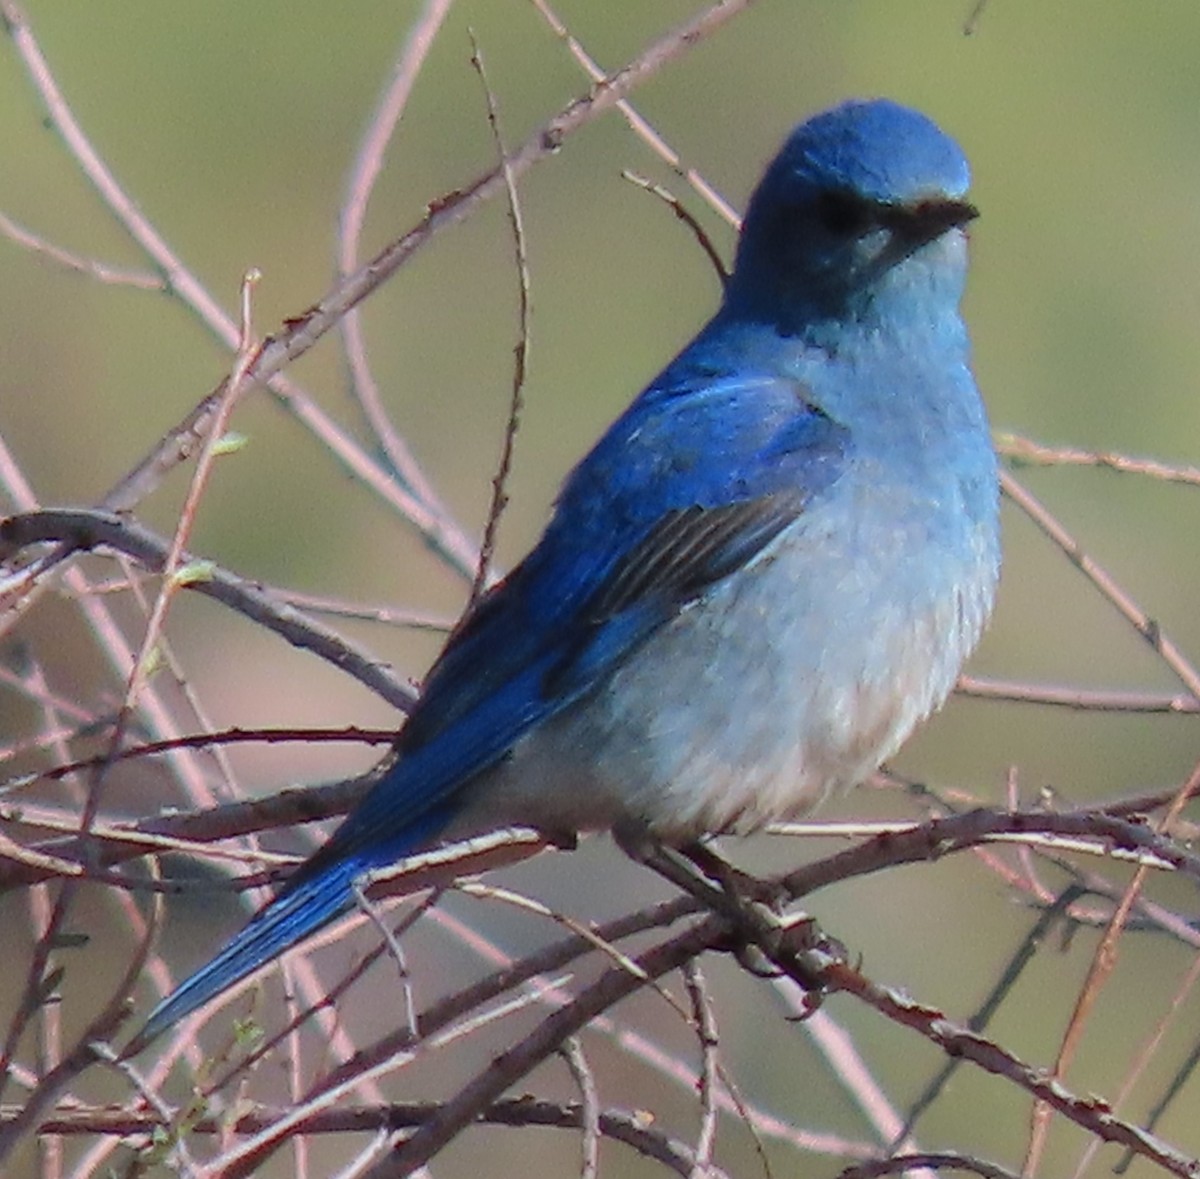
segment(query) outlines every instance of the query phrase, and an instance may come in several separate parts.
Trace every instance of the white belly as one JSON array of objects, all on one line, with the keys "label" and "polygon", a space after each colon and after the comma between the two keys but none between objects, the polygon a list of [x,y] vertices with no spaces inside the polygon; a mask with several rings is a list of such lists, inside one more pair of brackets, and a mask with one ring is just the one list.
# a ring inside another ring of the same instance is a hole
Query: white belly
[{"label": "white belly", "polygon": [[936,553],[918,570],[904,564],[908,553],[924,551],[903,528],[877,529],[871,536],[849,535],[839,525],[862,514],[834,510],[782,537],[758,560],[709,591],[648,640],[591,695],[521,740],[502,764],[480,778],[471,824],[523,822],[563,831],[601,829],[623,820],[643,823],[663,838],[680,843],[708,832],[745,831],[808,811],[832,790],[858,783],[896,750],[919,722],[944,701],[990,610],[995,569],[987,546],[957,562],[941,561]]}]

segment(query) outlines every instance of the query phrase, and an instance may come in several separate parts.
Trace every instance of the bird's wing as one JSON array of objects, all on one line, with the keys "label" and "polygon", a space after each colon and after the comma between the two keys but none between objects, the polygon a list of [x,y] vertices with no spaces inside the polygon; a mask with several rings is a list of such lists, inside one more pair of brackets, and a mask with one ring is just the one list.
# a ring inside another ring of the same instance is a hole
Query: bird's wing
[{"label": "bird's wing", "polygon": [[411,825],[448,806],[459,786],[498,761],[524,733],[586,695],[651,634],[711,586],[751,561],[824,493],[844,469],[849,447],[848,432],[813,405],[798,382],[765,376],[699,380],[652,388],[631,406],[566,482],[547,533],[523,563],[485,596],[450,641],[428,677],[422,700],[400,736],[400,758],[318,856],[293,879],[302,880],[332,861],[362,856],[364,867],[393,860],[411,850]]},{"label": "bird's wing", "polygon": [[288,879],[278,894],[218,955],[157,1006],[126,1051],[131,1054],[191,1012],[352,905],[354,882],[363,872],[399,859],[429,842],[455,814],[459,787],[496,762],[529,730],[585,696],[661,625],[719,581],[754,559],[802,513],[819,510],[820,497],[842,472],[850,446],[846,431],[815,408],[793,381],[747,377],[653,385],[611,429],[565,484],[554,518],[540,543],[519,567],[484,598],[448,644],[428,680],[421,703],[402,733],[399,758],[323,848]]}]

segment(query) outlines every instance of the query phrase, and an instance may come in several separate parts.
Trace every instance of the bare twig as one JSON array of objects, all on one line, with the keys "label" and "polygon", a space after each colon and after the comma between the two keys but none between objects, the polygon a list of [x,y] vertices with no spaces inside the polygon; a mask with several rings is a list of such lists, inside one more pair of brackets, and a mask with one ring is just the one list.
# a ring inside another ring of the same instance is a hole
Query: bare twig
[{"label": "bare twig", "polygon": [[[504,169],[497,166],[464,187],[431,202],[426,216],[417,226],[396,240],[301,315],[288,321],[283,331],[268,339],[248,377],[261,383],[305,352],[340,319],[347,309],[360,303],[442,230],[465,219],[504,188]],[[750,7],[754,0],[720,0],[652,43],[624,67],[602,80],[539,128],[508,156],[508,167],[514,179],[560,149],[565,139],[617,104],[637,86]],[[183,444],[183,434],[196,435],[213,409],[212,396],[203,403],[176,435]],[[120,497],[123,503],[131,495],[135,503],[146,463],[126,481]],[[157,462],[157,453],[148,460],[151,466]],[[5,6],[13,0],[0,0]]]},{"label": "bare twig", "polygon": [[893,1143],[892,1149],[917,1150],[917,1144],[904,1126],[902,1116],[856,1044],[849,1030],[823,1008],[809,1010],[809,996],[798,989],[790,979],[783,977],[774,980],[774,989],[783,1000],[793,1019],[801,1020],[804,1032],[826,1063],[830,1076],[836,1080],[870,1126],[877,1141]]},{"label": "bare twig", "polygon": [[[1184,1002],[1193,995],[1200,980],[1200,954],[1194,954],[1188,970],[1176,989],[1168,1008],[1159,1019],[1135,1055],[1128,1071],[1112,1102],[1114,1110],[1119,1110],[1126,1104],[1135,1086],[1157,1054],[1168,1031],[1177,1017],[1184,1009]],[[1091,1164],[1101,1144],[1094,1139],[1088,1142],[1081,1154],[1072,1179],[1084,1179],[1090,1171]],[[1148,1123],[1146,1128],[1152,1128],[1152,1124]]]},{"label": "bare twig", "polygon": [[[115,762],[156,756],[168,751],[184,748],[194,749],[251,743],[326,742],[342,742],[380,744],[394,742],[394,730],[369,730],[351,726],[330,729],[254,729],[237,727],[126,746],[110,759]],[[103,755],[64,763],[34,774],[28,774],[0,784],[0,792],[9,795],[37,782],[57,781],[84,770],[94,769],[105,761]]]},{"label": "bare twig", "polygon": [[[406,108],[417,79],[452,4],[452,0],[427,0],[409,28],[388,82],[367,125],[345,185],[345,197],[338,221],[337,265],[339,277],[344,278],[355,270],[359,263],[359,246],[371,195],[383,167],[388,146]],[[394,428],[370,369],[358,308],[350,308],[342,319],[340,328],[351,378],[350,387],[368,425],[398,479],[420,500],[430,504],[439,500],[403,437]]]},{"label": "bare twig", "polygon": [[714,1011],[700,967],[693,959],[685,965],[682,972],[692,1005],[692,1015],[701,1053],[700,1079],[698,1089],[701,1119],[695,1150],[695,1164],[691,1179],[707,1179],[711,1171],[715,1148],[718,1122],[718,1111],[716,1102],[719,1042]]},{"label": "bare twig", "polygon": [[[740,227],[740,217],[734,208],[694,169],[686,165],[678,154],[667,143],[644,117],[640,115],[628,100],[622,99],[615,104],[629,127],[676,175],[685,180],[701,198],[733,228]],[[605,72],[586,51],[550,6],[547,0],[531,0],[552,30],[566,45],[571,54],[593,82],[600,83],[606,79]]]},{"label": "bare twig", "polygon": [[1096,467],[1119,472],[1139,474],[1167,482],[1176,482],[1200,487],[1200,467],[1167,464],[1157,460],[1138,458],[1114,452],[1089,451],[1070,447],[1050,447],[1013,433],[1001,433],[995,439],[997,452],[1008,459],[1015,466],[1075,466]]},{"label": "bare twig", "polygon": [[1009,1080],[1102,1140],[1125,1145],[1174,1175],[1190,1179],[1199,1163],[1161,1140],[1113,1114],[1104,1102],[1072,1093],[1042,1070],[1023,1062],[1002,1047],[950,1021],[944,1013],[870,981],[844,964],[833,964],[822,979],[830,990],[844,990],[856,995],[886,1017],[922,1035],[951,1055],[963,1057],[986,1071]]},{"label": "bare twig", "polygon": [[[437,551],[462,571],[475,568],[475,551],[438,505],[426,504],[388,480],[378,480],[379,468],[307,399],[295,396],[274,379],[285,369],[442,230],[465,219],[504,188],[504,167],[495,167],[466,186],[431,202],[423,220],[338,284],[312,307],[285,322],[283,330],[268,338],[246,377],[248,383],[267,383],[334,454],[400,510]],[[61,134],[99,192],[126,229],[166,273],[172,290],[181,294],[229,344],[235,335],[232,325],[170,251],[104,167],[67,108],[16,0],[0,0],[0,14]],[[558,150],[566,138],[618,103],[641,82],[751,6],[754,0],[720,0],[652,43],[629,64],[599,82],[546,123],[506,158],[513,179]],[[103,507],[116,511],[129,510],[160,482],[165,472],[192,455],[223,395],[219,387],[195,407],[104,499]],[[45,573],[49,562],[44,558],[38,573]]]},{"label": "bare twig", "polygon": [[[175,559],[195,574],[178,582],[179,587],[209,596],[270,629],[298,648],[310,651],[359,680],[396,707],[407,713],[417,698],[411,686],[337,632],[302,614],[255,582],[241,578],[181,549]],[[0,543],[20,547],[53,540],[74,549],[92,549],[103,546],[128,554],[152,572],[166,573],[171,557],[170,547],[158,536],[124,516],[97,510],[47,510],[10,517],[0,523]]]},{"label": "bare twig", "polygon": [[[25,16],[15,0],[0,0],[0,17],[47,111],[48,121],[118,224],[164,275],[166,289],[188,307],[213,334],[232,350],[237,347],[238,327],[178,258],[102,161],[71,112]],[[475,567],[475,548],[441,504],[405,490],[294,383],[281,375],[282,362],[267,370],[264,364],[257,365],[250,381],[266,383],[282,405],[319,438],[328,452],[412,524],[451,565],[466,575]],[[208,396],[102,499],[102,506],[114,511],[128,511],[155,488],[169,470],[192,455],[207,433],[207,423],[223,396],[220,388]],[[44,557],[27,572],[30,585],[67,554]],[[326,329],[341,317],[335,314]]]},{"label": "bare twig", "polygon": [[509,406],[498,467],[492,481],[492,494],[471,599],[476,601],[489,583],[500,521],[508,500],[506,488],[511,471],[516,437],[523,405],[523,396],[528,367],[530,343],[530,279],[523,219],[514,176],[499,119],[496,97],[488,79],[481,51],[472,31],[472,65],[479,77],[485,96],[488,123],[499,160],[506,196],[508,219],[511,231],[518,292],[518,317],[517,338],[513,351],[513,369]]},{"label": "bare twig", "polygon": [[[1081,1042],[1087,1021],[1116,965],[1120,940],[1130,914],[1144,887],[1150,869],[1139,863],[1094,953],[1087,976],[1081,987],[1055,1061],[1052,1076],[1057,1079],[1065,1075]],[[1023,1173],[1030,1176],[1035,1175],[1045,1150],[1051,1118],[1050,1105],[1044,1100],[1035,1105],[1032,1115],[1032,1127]],[[1159,830],[1169,830],[1172,823],[1196,789],[1200,789],[1200,763],[1198,763],[1187,781],[1180,787],[1170,807],[1159,823]]]},{"label": "bare twig", "polygon": [[664,187],[648,179],[628,170],[623,170],[621,174],[624,179],[655,196],[668,206],[677,218],[689,229],[712,265],[723,287],[728,281],[729,273],[720,255],[708,234],[677,197]]},{"label": "bare twig", "polygon": [[[156,907],[152,920],[147,923],[140,943],[131,955],[122,978],[111,993],[111,997],[99,1014],[92,1019],[69,1053],[64,1056],[53,1069],[40,1078],[36,1089],[28,1095],[15,1117],[0,1129],[0,1164],[8,1157],[25,1134],[33,1129],[53,1102],[70,1083],[94,1061],[96,1053],[92,1042],[109,1040],[129,1014],[125,998],[133,989],[144,967],[156,934],[161,914]],[[12,1056],[12,1043],[5,1047],[5,1066],[0,1075],[7,1076],[7,1062]],[[51,922],[59,914],[55,913],[51,915]]]},{"label": "bare twig", "polygon": [[447,634],[453,629],[455,618],[445,614],[436,614],[382,604],[367,604],[342,598],[276,588],[273,592],[283,601],[296,608],[310,613],[325,614],[349,620],[370,621],[393,627]]},{"label": "bare twig", "polygon": [[[413,981],[406,957],[399,938],[412,922],[404,922],[399,930],[393,932],[379,908],[367,896],[364,887],[356,882],[353,891],[356,904],[381,936],[383,944],[396,966],[403,1002],[404,1024],[415,1038],[416,1032],[416,1002],[413,989]],[[422,910],[417,910],[411,918],[414,922]]]},{"label": "bare twig", "polygon": [[364,1082],[408,1066],[421,1057],[439,1050],[464,1038],[486,1030],[497,1022],[525,1009],[537,1001],[537,994],[530,992],[514,997],[486,1011],[474,1011],[450,1028],[380,1062],[373,1068],[325,1086],[294,1104],[276,1121],[248,1140],[228,1150],[211,1164],[226,1179],[254,1174],[267,1158],[297,1133],[302,1133],[308,1118],[329,1108],[359,1089]]},{"label": "bare twig", "polygon": [[492,1102],[569,1037],[577,1033],[594,1016],[645,985],[645,980],[655,979],[684,964],[712,942],[714,928],[708,921],[638,957],[636,974],[619,965],[609,968],[595,983],[579,992],[573,1004],[549,1015],[530,1034],[497,1056],[488,1066],[440,1106],[438,1112],[371,1173],[372,1179],[388,1179],[409,1174],[412,1169],[429,1161],[441,1148],[478,1116],[479,1110]]},{"label": "bare twig", "polygon": [[[648,1123],[642,1112],[610,1108],[599,1110],[598,1133],[665,1165],[683,1177],[691,1175],[694,1159],[688,1146]],[[360,1134],[374,1130],[397,1130],[421,1125],[435,1114],[438,1105],[430,1101],[369,1106],[358,1104],[329,1109],[313,1115],[307,1125],[309,1134]],[[38,1127],[41,1133],[69,1136],[103,1134],[118,1137],[149,1136],[168,1121],[163,1113],[152,1110],[133,1111],[85,1107],[54,1112]],[[480,1120],[487,1124],[520,1128],[536,1126],[581,1130],[585,1113],[582,1103],[560,1103],[523,1097],[498,1101],[483,1112]],[[259,1107],[241,1111],[232,1124],[224,1118],[210,1116],[198,1118],[188,1128],[196,1135],[216,1136],[228,1133],[251,1134],[270,1126],[285,1111]],[[0,1128],[17,1113],[9,1108],[0,1108]],[[724,1172],[714,1172],[714,1179],[720,1179]]]},{"label": "bare twig", "polygon": [[1106,691],[1044,685],[963,675],[956,686],[956,691],[963,696],[1060,707],[1081,711],[1092,711],[1194,715],[1200,711],[1200,699],[1193,695],[1122,691]]},{"label": "bare twig", "polygon": [[[247,377],[261,346],[252,331],[251,293],[261,277],[257,271],[250,271],[241,283],[241,317],[238,348],[232,373],[223,386],[222,394],[211,420],[162,568],[162,582],[144,632],[111,737],[111,750],[115,752],[123,744],[124,730],[137,705],[152,666],[151,655],[162,633],[171,601],[181,585],[196,579],[196,574],[183,575],[183,557],[188,539],[194,526],[201,498],[207,487],[234,409],[247,384]],[[83,823],[85,828],[89,820],[89,811],[85,809]]]},{"label": "bare twig", "polygon": [[[1085,890],[1079,884],[1071,884],[1057,896],[1052,904],[1043,909],[1033,926],[1022,940],[999,978],[981,1004],[966,1022],[967,1028],[974,1032],[984,1031],[1026,966],[1030,963],[1054,925],[1063,919],[1074,902],[1084,895]],[[903,1129],[891,1145],[891,1151],[896,1152],[926,1110],[931,1107],[951,1077],[962,1063],[952,1058],[946,1062],[909,1108]]]},{"label": "bare twig", "polygon": [[560,1052],[580,1092],[582,1143],[582,1156],[580,1179],[595,1179],[598,1174],[601,1110],[595,1078],[578,1037],[570,1037],[563,1045]]},{"label": "bare twig", "polygon": [[[544,973],[566,965],[592,947],[592,938],[568,939],[519,961],[441,908],[430,913],[431,921],[494,967],[496,972],[486,986],[513,986],[528,978],[543,984],[540,989],[545,1002],[570,1003],[571,993],[547,985]],[[845,1157],[870,1157],[869,1145],[833,1134],[814,1132],[745,1099],[722,1067],[723,1088],[715,1094],[720,1110],[739,1117],[750,1133],[766,1179],[772,1179],[773,1174],[763,1141],[766,1137],[799,1151],[824,1153]],[[637,1029],[607,1013],[597,1016],[588,1026],[589,1033],[606,1036],[617,1049],[690,1095],[695,1093],[700,1077],[692,1065]],[[610,945],[650,929],[667,927],[696,908],[691,898],[680,898],[609,922],[592,932]],[[382,1042],[371,1054],[385,1050]],[[461,1003],[470,1002],[464,993]]]},{"label": "bare twig", "polygon": [[[906,1174],[914,1170],[937,1171],[967,1171],[981,1176],[985,1179],[1018,1179],[1017,1173],[970,1155],[945,1152],[914,1152],[858,1164],[841,1172],[837,1179],[870,1179],[893,1174]],[[979,0],[980,8],[984,0]]]},{"label": "bare twig", "polygon": [[58,246],[17,223],[0,212],[0,233],[25,249],[49,259],[56,264],[74,272],[86,275],[106,285],[129,286],[138,289],[162,292],[167,288],[162,276],[134,270],[109,266],[96,260],[79,255]]},{"label": "bare twig", "polygon": [[1161,658],[1195,698],[1200,696],[1200,674],[1183,652],[1166,634],[1156,620],[1147,615],[1107,571],[1086,553],[1063,526],[1032,493],[1007,472],[1001,472],[1001,488],[1045,535],[1049,537]]}]

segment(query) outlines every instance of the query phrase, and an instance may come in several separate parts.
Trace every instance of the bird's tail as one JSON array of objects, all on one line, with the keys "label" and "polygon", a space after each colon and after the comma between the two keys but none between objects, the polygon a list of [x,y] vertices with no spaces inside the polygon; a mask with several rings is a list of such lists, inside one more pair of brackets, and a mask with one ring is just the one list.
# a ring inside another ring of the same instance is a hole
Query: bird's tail
[{"label": "bird's tail", "polygon": [[405,830],[404,836],[370,848],[347,848],[345,834],[355,828],[352,819],[284,884],[278,896],[266,905],[213,959],[189,977],[154,1008],[143,1027],[122,1053],[125,1058],[138,1053],[154,1039],[223,992],[351,908],[355,903],[354,882],[367,871],[396,861],[426,845],[446,823],[442,814],[436,810]]},{"label": "bird's tail", "polygon": [[241,980],[351,907],[353,899],[352,882],[362,869],[356,865],[341,863],[285,892],[267,905],[209,962],[186,980],[155,1007],[143,1027],[123,1055],[133,1055],[155,1038],[237,982]]}]

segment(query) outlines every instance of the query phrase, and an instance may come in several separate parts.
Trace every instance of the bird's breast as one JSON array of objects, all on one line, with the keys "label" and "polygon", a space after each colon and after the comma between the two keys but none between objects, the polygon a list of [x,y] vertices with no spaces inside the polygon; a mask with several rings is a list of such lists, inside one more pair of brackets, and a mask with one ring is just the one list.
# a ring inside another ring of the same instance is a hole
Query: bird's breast
[{"label": "bird's breast", "polygon": [[856,784],[896,750],[918,723],[943,702],[990,612],[996,573],[994,522],[973,520],[952,492],[926,496],[920,504],[909,502],[876,471],[853,471],[755,560],[708,590],[636,650],[594,693],[518,744],[487,793],[500,810],[564,830],[603,828],[630,817],[670,840],[684,841],[710,831],[752,831],[769,821],[803,814],[833,790]]}]

